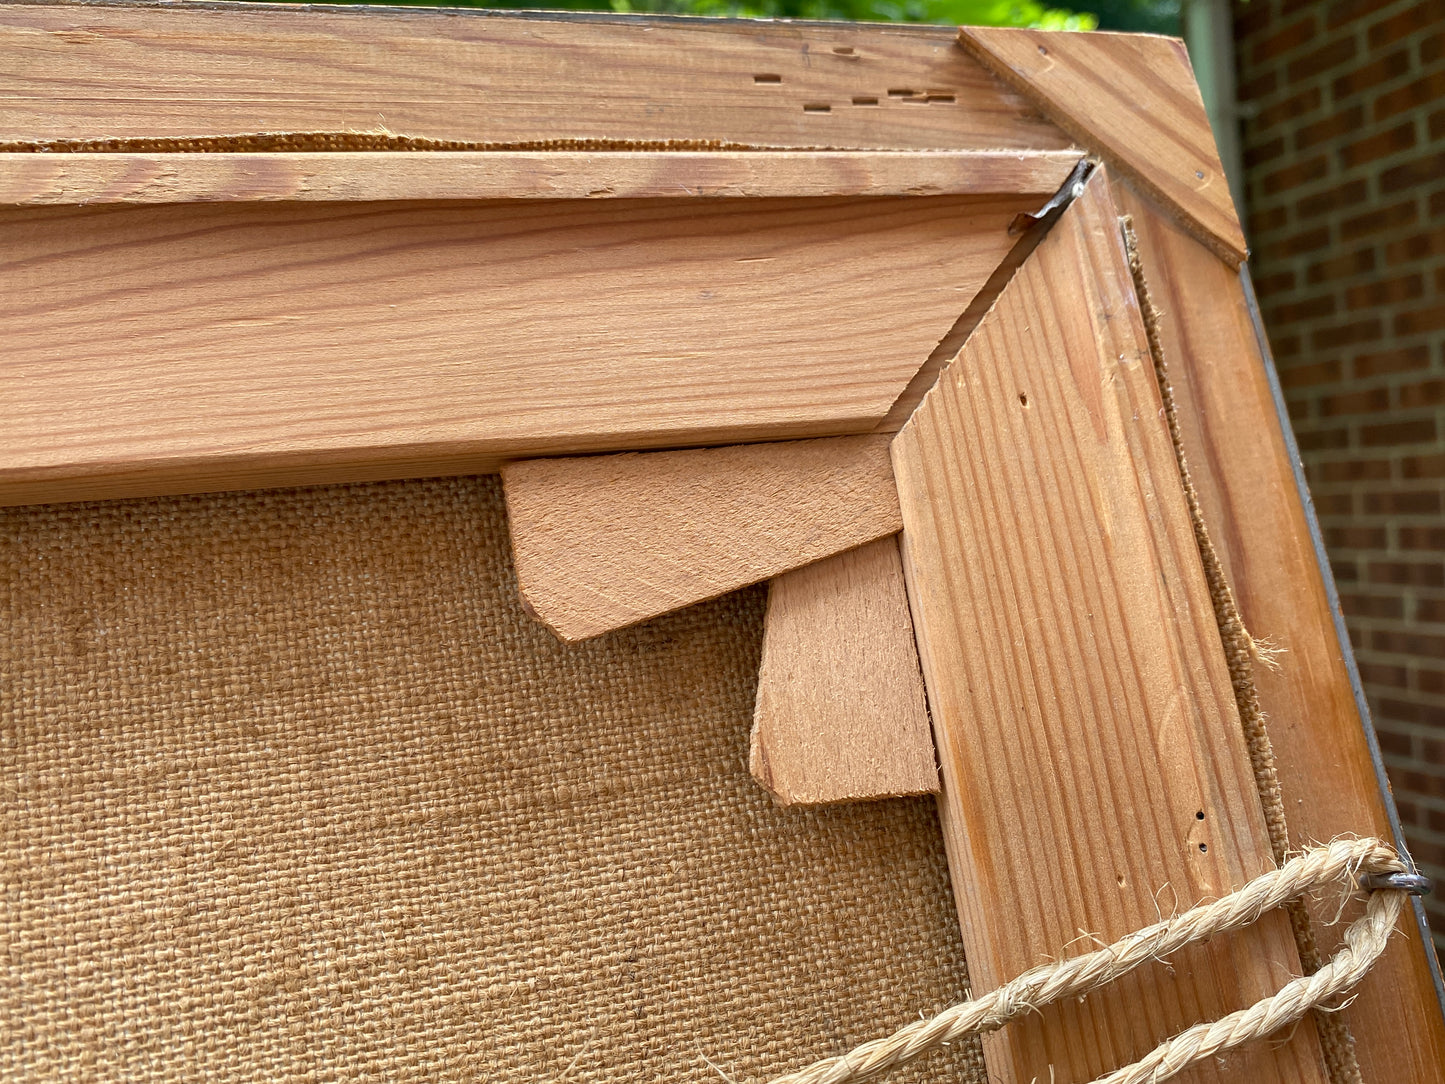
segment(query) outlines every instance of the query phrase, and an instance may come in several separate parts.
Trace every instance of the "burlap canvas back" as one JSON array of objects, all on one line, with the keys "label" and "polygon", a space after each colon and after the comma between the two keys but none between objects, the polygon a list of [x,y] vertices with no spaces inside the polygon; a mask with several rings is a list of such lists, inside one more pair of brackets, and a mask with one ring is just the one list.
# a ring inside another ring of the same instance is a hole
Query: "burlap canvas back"
[{"label": "burlap canvas back", "polygon": [[[492,477],[0,510],[0,801],[3,805],[3,908],[0,912],[0,1079],[20,1080],[756,1081],[876,1036],[965,995],[967,974],[932,800],[898,800],[808,812],[775,809],[745,766],[765,594],[755,588],[585,645],[562,646],[523,612],[515,593],[499,487]],[[984,1080],[977,1044],[962,1044],[898,1080]]]}]

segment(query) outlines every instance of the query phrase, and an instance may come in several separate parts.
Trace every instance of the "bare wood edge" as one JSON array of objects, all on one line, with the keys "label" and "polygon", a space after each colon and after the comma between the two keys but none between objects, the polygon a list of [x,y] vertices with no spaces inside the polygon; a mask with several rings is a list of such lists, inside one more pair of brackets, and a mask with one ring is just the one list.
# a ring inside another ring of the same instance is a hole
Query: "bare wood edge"
[{"label": "bare wood edge", "polygon": [[[959,45],[972,57],[1009,87],[1029,98],[1047,118],[1080,144],[1169,210],[1182,227],[1237,270],[1249,256],[1241,230],[1237,241],[1225,238],[1203,225],[1189,209],[1166,194],[1123,156],[1111,152],[1100,144],[1097,127],[1083,123],[1066,110],[1059,108],[1048,95],[1041,94],[1031,81],[1021,76],[970,33],[970,27],[960,27],[958,34]],[[1194,82],[1191,69],[1189,79]],[[1211,154],[1217,159],[1217,152]]]},{"label": "bare wood edge", "polygon": [[[907,528],[905,524],[905,532],[899,536],[900,551],[905,572],[905,582],[911,610],[914,620],[915,641],[924,677],[925,689],[928,685],[928,669],[927,661],[930,656],[928,631],[926,622],[919,620],[919,608],[922,604],[915,582],[916,574],[909,547],[906,543]],[[899,422],[898,429],[902,428],[924,404],[929,397],[929,393],[935,389],[938,380],[952,363],[956,360],[957,355],[962,349],[962,343],[954,352],[954,356],[937,367],[928,385],[922,389],[907,416]],[[1029,245],[1028,252],[1021,255],[1016,266],[1010,270],[1009,277],[1021,266],[1028,253],[1032,252],[1047,233],[1047,228],[1035,231],[1038,235],[1033,245]],[[1118,183],[1112,180],[1107,175],[1096,177],[1096,180],[1111,197]],[[1286,416],[1283,412],[1283,401],[1277,386],[1277,378],[1274,376],[1272,362],[1269,364],[1271,381],[1275,388],[1275,392],[1280,411],[1280,417],[1283,421]],[[899,444],[896,438],[892,449],[895,456],[895,476],[897,480],[901,474],[897,466],[897,456],[899,452]],[[940,814],[943,818],[946,832],[948,815],[943,805],[943,801],[940,797]],[[1293,442],[1291,437],[1290,444],[1292,455],[1292,464],[1298,462],[1298,455],[1293,450]],[[928,696],[930,715],[934,713],[933,700],[933,695],[930,691]],[[1240,266],[1239,270],[1247,284],[1248,276],[1247,267]],[[1308,507],[1308,493],[1303,488],[1303,482],[1300,478],[1301,492]],[[1323,546],[1319,541],[1317,525],[1314,525],[1317,546]],[[1309,514],[1313,526],[1314,520],[1312,507],[1309,507]],[[1346,653],[1350,660],[1351,668],[1353,673],[1353,657],[1349,655],[1347,647]],[[1415,901],[1417,913],[1424,914],[1417,901]],[[1291,944],[1290,949],[1292,958],[1296,959],[1296,966],[1298,966],[1297,956],[1293,957],[1293,947]],[[998,292],[1001,293],[1003,288],[1007,283],[1005,282],[999,286]],[[959,892],[959,886],[954,886],[955,897]],[[900,485],[900,504],[904,500]],[[897,430],[890,426],[888,431],[897,433]],[[1220,255],[1211,244],[1211,251],[1215,251],[1215,255]],[[1057,219],[1057,215],[1049,222],[1049,226]],[[1226,258],[1222,257],[1227,265],[1231,262]],[[1263,343],[1263,334],[1260,328],[1261,343]],[[1194,231],[1189,231],[1191,236],[1195,236]],[[1258,319],[1256,313],[1256,325],[1258,328]],[[980,321],[984,313],[979,313]],[[1203,242],[1204,238],[1196,238]],[[1338,612],[1338,607],[1336,603],[1336,612]],[[1320,554],[1324,553],[1321,547]],[[940,786],[940,795],[943,793]],[[1423,917],[1419,920],[1423,923]],[[1296,469],[1297,478],[1299,473]],[[986,1042],[986,1046],[991,1045]],[[1286,423],[1286,432],[1288,428]]]},{"label": "bare wood edge", "polygon": [[[1116,178],[1115,193],[1139,231],[1146,274],[1163,297],[1166,352],[1185,451],[1224,573],[1253,632],[1269,638],[1285,650],[1277,670],[1255,667],[1256,689],[1270,726],[1292,846],[1303,846],[1345,831],[1391,837],[1402,854],[1407,853],[1299,457],[1246,268],[1207,267],[1214,255],[1195,248],[1164,209]],[[1414,900],[1416,938],[1398,937],[1341,1011],[1366,1080],[1419,1079],[1422,1072],[1440,1073],[1445,1059],[1445,991],[1421,905]],[[1277,487],[1274,502],[1295,504],[1271,516],[1242,517],[1238,470],[1229,472],[1230,462],[1256,472],[1254,491],[1270,476]],[[1207,315],[1212,308],[1247,327],[1247,347],[1223,340],[1217,348],[1235,367],[1214,363],[1209,352],[1217,333]],[[1280,625],[1280,612],[1284,604],[1327,621],[1315,639]],[[1183,297],[1209,288],[1212,269],[1217,280],[1236,282],[1237,295],[1182,305]],[[1280,565],[1305,569],[1294,592],[1284,591],[1274,570]],[[1332,910],[1314,913],[1323,952],[1331,938]],[[1232,417],[1251,432],[1248,448],[1228,439]],[[1403,1043],[1383,1022],[1409,1027],[1411,1040]],[[1271,519],[1289,522],[1270,548]],[[1428,1024],[1420,1020],[1423,1000],[1433,1007]],[[1324,747],[1330,751],[1313,758],[1308,751]],[[1415,1058],[1437,1059],[1426,1069]]]},{"label": "bare wood edge", "polygon": [[1080,160],[1075,152],[943,151],[661,151],[322,151],[318,152],[0,153],[0,204],[22,206],[258,201],[351,201],[519,199],[831,197],[836,196],[1051,195]]}]

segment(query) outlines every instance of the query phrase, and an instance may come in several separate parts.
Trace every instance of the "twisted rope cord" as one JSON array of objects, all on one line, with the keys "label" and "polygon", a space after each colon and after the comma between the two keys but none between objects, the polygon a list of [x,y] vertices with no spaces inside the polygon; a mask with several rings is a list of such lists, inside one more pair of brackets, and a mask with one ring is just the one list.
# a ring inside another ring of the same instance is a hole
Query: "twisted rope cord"
[{"label": "twisted rope cord", "polygon": [[[1261,915],[1328,884],[1340,888],[1345,899],[1359,892],[1361,875],[1402,872],[1407,869],[1394,850],[1377,839],[1342,839],[1308,850],[1229,895],[1133,933],[1096,952],[1035,967],[992,992],[951,1007],[929,1019],[915,1022],[884,1038],[867,1042],[850,1052],[773,1080],[772,1084],[863,1084],[954,1040],[990,1031],[1050,1004],[1086,994],[1145,963],[1171,954],[1186,945],[1253,924]],[[1094,1084],[1158,1084],[1201,1060],[1271,1034],[1351,989],[1383,952],[1405,904],[1405,891],[1377,888],[1370,893],[1365,913],[1345,930],[1343,947],[1314,974],[1293,980],[1274,995],[1213,1022],[1197,1025],[1165,1041],[1141,1060],[1098,1079]]]}]

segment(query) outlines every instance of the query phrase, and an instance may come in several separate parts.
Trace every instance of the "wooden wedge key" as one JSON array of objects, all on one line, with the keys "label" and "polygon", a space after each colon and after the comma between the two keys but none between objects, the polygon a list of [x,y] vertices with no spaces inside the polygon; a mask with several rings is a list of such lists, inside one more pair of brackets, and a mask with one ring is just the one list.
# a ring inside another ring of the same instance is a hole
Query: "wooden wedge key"
[{"label": "wooden wedge key", "polygon": [[813,805],[936,792],[937,774],[921,676],[896,538],[888,537],[780,576],[771,582],[750,754],[751,773],[783,805]]},{"label": "wooden wedge key", "polygon": [[523,461],[502,468],[514,556],[521,594],[534,614],[565,641],[584,639],[711,598],[897,532],[901,523],[885,434],[678,451]]}]

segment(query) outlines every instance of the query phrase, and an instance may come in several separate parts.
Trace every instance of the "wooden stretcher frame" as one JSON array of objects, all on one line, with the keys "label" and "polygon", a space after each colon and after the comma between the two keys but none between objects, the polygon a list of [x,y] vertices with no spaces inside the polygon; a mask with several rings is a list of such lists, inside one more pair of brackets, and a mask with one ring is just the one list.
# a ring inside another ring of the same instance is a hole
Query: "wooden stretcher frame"
[{"label": "wooden stretcher frame", "polygon": [[[532,215],[593,214],[599,200],[645,201],[665,218],[701,196],[711,213],[744,214],[781,198],[855,210],[822,215],[834,253],[878,206],[947,208],[963,222],[973,201],[993,199],[992,217],[1043,206],[1085,153],[1105,163],[1090,190],[1134,218],[1145,273],[1166,315],[1163,331],[1184,448],[1209,529],[1246,624],[1289,648],[1284,667],[1255,674],[1278,757],[1293,844],[1351,833],[1401,837],[1249,282],[1244,243],[1181,45],[1166,39],[939,28],[221,4],[76,4],[0,5],[0,69],[11,73],[0,111],[0,233],[24,236],[33,265],[12,261],[0,323],[12,345],[45,320],[45,295],[14,288],[96,220],[95,203],[212,213],[224,203],[296,216],[299,203],[345,208],[422,200],[523,201]],[[171,372],[127,353],[82,354],[70,372],[8,361],[7,386],[23,394],[0,441],[0,503],[12,504],[481,471],[524,457],[786,440],[899,430],[983,311],[981,302],[927,333],[943,345],[879,381],[769,371],[726,404],[678,393],[641,426],[617,424],[603,394],[503,404],[507,417],[448,413],[450,390],[423,387],[390,418],[385,388],[338,429],[316,410],[335,374],[246,388],[215,400],[205,388],[221,371]],[[1366,1082],[1445,1077],[1445,1034],[1438,969],[1419,907],[1414,931],[1394,945],[1344,1012]],[[1091,1071],[1115,1053],[1109,1025],[1052,1015],[1027,1039],[994,1042],[990,1068],[1002,1079],[1026,1079],[1041,1050],[1066,1073]],[[1307,1035],[1254,1064],[1252,1079],[1324,1079]],[[991,255],[1001,272],[968,280],[991,301],[1058,215]],[[200,392],[186,403],[199,420],[178,430],[155,403],[176,378]],[[1145,989],[1187,1003],[1196,981],[1186,968]],[[905,548],[928,498],[904,493]],[[941,803],[946,826],[964,816],[947,770]],[[1238,874],[1252,860],[1218,840],[1215,860]],[[902,212],[899,249],[934,235]],[[641,389],[603,373],[601,391],[634,402]],[[934,703],[934,727],[944,748],[953,722]],[[1153,1024],[1175,1028],[1190,1016],[1183,1004]],[[955,894],[976,894],[955,862]],[[829,337],[829,312],[818,312],[815,337]],[[511,426],[511,414],[544,419],[532,428]],[[834,393],[826,377],[867,393]],[[377,149],[333,151],[336,139]],[[106,409],[129,401],[125,425]]]}]

